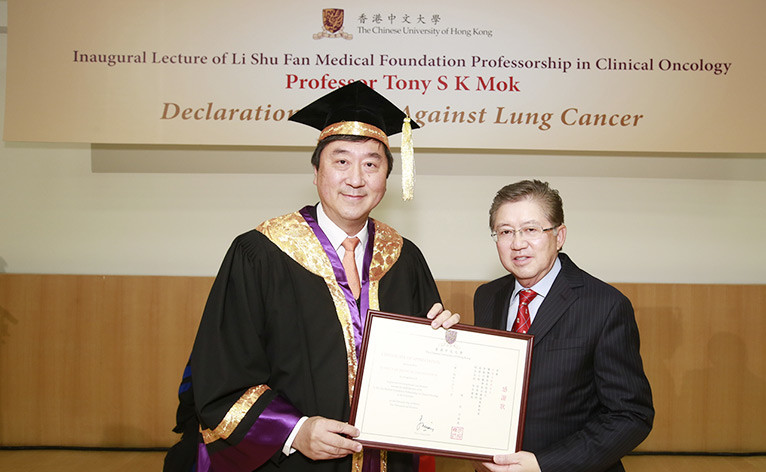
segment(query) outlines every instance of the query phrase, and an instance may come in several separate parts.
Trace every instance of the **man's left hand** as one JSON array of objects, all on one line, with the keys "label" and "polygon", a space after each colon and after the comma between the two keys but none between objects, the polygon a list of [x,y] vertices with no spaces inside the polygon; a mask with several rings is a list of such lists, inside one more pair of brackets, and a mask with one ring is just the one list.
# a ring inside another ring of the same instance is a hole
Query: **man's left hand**
[{"label": "man's left hand", "polygon": [[457,313],[453,313],[448,310],[445,310],[440,303],[435,303],[427,314],[427,318],[432,320],[431,324],[432,328],[437,329],[441,327],[448,329],[456,324],[460,321],[460,315]]}]

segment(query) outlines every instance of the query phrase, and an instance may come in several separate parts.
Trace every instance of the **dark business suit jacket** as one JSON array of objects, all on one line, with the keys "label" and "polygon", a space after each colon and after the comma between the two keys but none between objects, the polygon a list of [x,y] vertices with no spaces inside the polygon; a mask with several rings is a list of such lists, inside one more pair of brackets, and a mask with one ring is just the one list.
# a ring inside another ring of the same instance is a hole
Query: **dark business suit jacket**
[{"label": "dark business suit jacket", "polygon": [[[631,302],[616,289],[581,270],[564,254],[560,252],[561,270],[539,309],[528,333],[534,336],[525,425],[522,449],[534,453],[543,472],[573,472],[624,471],[620,458],[636,447],[650,432],[654,415],[650,387],[644,372],[639,350],[639,335]],[[483,285],[476,290],[474,300],[475,325],[497,329],[506,329],[509,305],[515,281],[511,274]]]}]

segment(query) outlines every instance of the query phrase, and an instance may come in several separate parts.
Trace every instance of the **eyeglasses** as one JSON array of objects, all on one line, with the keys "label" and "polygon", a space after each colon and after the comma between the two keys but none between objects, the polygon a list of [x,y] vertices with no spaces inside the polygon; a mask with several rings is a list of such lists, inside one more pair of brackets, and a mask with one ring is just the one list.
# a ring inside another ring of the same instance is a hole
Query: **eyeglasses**
[{"label": "eyeglasses", "polygon": [[518,234],[522,240],[531,241],[539,240],[547,232],[557,228],[560,226],[554,226],[547,228],[543,228],[537,225],[530,225],[517,230],[509,228],[504,228],[498,231],[491,232],[492,239],[496,242],[509,242],[513,241],[516,234]]}]

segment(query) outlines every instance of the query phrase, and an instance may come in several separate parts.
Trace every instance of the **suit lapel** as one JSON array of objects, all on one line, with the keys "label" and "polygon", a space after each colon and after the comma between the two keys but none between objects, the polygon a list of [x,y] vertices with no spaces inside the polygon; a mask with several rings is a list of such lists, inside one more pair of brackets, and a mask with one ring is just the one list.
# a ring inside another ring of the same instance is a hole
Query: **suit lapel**
[{"label": "suit lapel", "polygon": [[530,328],[528,334],[534,335],[534,345],[538,344],[565,313],[571,304],[578,298],[577,289],[583,285],[582,276],[578,267],[563,253],[558,255],[562,263],[562,267],[551,288],[540,307]]},{"label": "suit lapel", "polygon": [[510,299],[514,289],[515,279],[511,276],[506,276],[504,284],[501,290],[498,291],[494,301],[494,305],[492,310],[493,316],[492,324],[495,329],[506,330],[507,326],[508,312],[510,304]]}]

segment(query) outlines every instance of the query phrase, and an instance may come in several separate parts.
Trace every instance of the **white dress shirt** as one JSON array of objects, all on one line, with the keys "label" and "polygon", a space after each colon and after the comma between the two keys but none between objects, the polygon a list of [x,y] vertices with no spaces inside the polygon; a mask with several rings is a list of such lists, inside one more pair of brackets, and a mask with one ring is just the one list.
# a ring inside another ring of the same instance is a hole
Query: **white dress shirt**
[{"label": "white dress shirt", "polygon": [[[561,269],[561,265],[560,261],[557,257],[551,270],[537,283],[533,287],[528,287],[538,294],[528,305],[530,316],[530,325],[534,321],[536,314],[544,299],[548,294],[555,280]],[[516,317],[519,304],[519,291],[526,289],[516,279],[514,290],[512,295],[508,313],[506,330],[511,331]]]},{"label": "white dress shirt", "polygon": [[333,247],[334,247],[339,258],[342,261],[345,254],[345,249],[342,245],[343,241],[349,237],[357,237],[360,241],[355,250],[355,260],[360,282],[364,279],[362,275],[364,255],[369,238],[367,224],[364,225],[361,231],[354,235],[349,236],[327,216],[322,207],[321,202],[317,206],[317,223],[328,238]]},{"label": "white dress shirt", "polygon": [[[320,202],[317,206],[317,223],[329,240],[332,246],[334,247],[339,258],[342,261],[345,254],[345,249],[342,245],[343,241],[348,237],[358,237],[360,241],[355,250],[355,260],[360,282],[363,280],[362,272],[364,256],[369,236],[366,223],[360,232],[355,235],[349,236],[329,218],[323,209]],[[282,450],[285,455],[291,455],[295,450],[292,445],[299,430],[308,417],[304,416],[299,420],[286,440]]]}]

